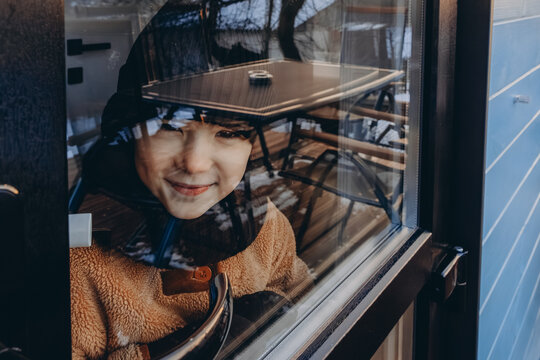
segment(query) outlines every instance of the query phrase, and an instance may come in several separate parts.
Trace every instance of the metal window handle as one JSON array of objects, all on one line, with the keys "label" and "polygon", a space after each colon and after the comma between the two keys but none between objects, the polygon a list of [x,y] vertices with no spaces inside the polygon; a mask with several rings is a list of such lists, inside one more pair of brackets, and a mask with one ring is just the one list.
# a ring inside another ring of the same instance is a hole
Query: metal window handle
[{"label": "metal window handle", "polygon": [[457,287],[462,287],[466,285],[466,268],[465,259],[468,252],[456,245],[455,247],[447,249],[446,255],[433,273],[432,278],[435,299],[440,302],[446,301],[452,294]]},{"label": "metal window handle", "polygon": [[83,44],[83,39],[68,39],[67,42],[67,56],[81,55],[84,51],[93,51],[106,50],[111,49],[111,43],[105,43]]},{"label": "metal window handle", "polygon": [[4,345],[4,344],[0,342],[0,360],[6,359],[7,360],[28,360],[28,358],[23,355],[21,349],[17,347],[8,347]]}]

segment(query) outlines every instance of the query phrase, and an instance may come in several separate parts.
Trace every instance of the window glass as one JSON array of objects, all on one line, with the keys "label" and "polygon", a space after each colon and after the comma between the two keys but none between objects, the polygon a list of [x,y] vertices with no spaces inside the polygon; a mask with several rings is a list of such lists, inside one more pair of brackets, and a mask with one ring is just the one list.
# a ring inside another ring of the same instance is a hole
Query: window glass
[{"label": "window glass", "polygon": [[[403,188],[407,172],[409,134],[418,132],[409,120],[412,87],[419,85],[411,70],[412,45],[411,4],[406,0],[159,0],[73,0],[65,4],[67,52],[68,154],[71,214],[92,214],[92,244],[71,244],[72,331],[73,354],[80,357],[119,356],[160,356],[168,353],[228,357],[237,354],[286,314],[296,322],[320,300],[320,283],[331,280],[353,254],[365,254],[364,258],[403,223],[408,193]],[[272,348],[275,339],[268,338],[267,347]]]}]

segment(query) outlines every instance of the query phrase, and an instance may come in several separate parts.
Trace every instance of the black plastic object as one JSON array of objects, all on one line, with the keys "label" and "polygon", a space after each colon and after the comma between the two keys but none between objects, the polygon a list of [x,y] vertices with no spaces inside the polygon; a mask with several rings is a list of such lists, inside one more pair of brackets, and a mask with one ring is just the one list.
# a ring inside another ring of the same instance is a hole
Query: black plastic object
[{"label": "black plastic object", "polygon": [[78,84],[83,82],[83,68],[81,67],[75,67],[73,68],[68,68],[67,73],[67,83],[70,85]]},{"label": "black plastic object", "polygon": [[0,184],[0,299],[0,340],[9,347],[16,346],[20,347],[24,342],[24,322],[21,316],[23,312],[24,274],[24,243],[23,232],[24,226],[21,196],[16,188],[10,185]]},{"label": "black plastic object", "polygon": [[7,348],[4,344],[0,342],[0,360],[28,360],[28,358],[23,355],[21,350],[18,348]]},{"label": "black plastic object", "polygon": [[462,288],[467,285],[466,272],[466,255],[469,253],[462,248],[463,247],[455,246],[446,250],[446,255],[441,261],[437,268],[432,275],[433,288],[434,292],[434,297],[436,301],[443,302],[447,301],[457,288]]},{"label": "black plastic object", "polygon": [[253,70],[248,72],[249,80],[250,85],[257,85],[261,86],[268,85],[270,84],[273,77],[274,76],[267,71],[265,70]]},{"label": "black plastic object", "polygon": [[83,44],[82,39],[71,39],[67,41],[67,56],[81,55],[83,52],[90,51],[107,50],[111,48],[111,44],[109,43]]},{"label": "black plastic object", "polygon": [[225,342],[231,326],[233,310],[233,300],[229,282],[226,274],[222,273],[217,275],[211,283],[210,292],[211,311],[209,316],[205,322],[187,339],[177,346],[160,354],[156,354],[151,344],[149,344],[150,353],[153,360],[165,360],[212,359],[216,357]]}]

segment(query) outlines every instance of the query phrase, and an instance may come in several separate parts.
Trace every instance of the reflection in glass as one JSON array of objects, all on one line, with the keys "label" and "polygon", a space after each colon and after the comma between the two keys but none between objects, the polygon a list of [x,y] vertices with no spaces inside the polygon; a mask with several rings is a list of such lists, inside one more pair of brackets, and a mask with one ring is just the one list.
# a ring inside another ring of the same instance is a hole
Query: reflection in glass
[{"label": "reflection in glass", "polygon": [[[130,24],[129,36],[102,56],[115,78],[100,75],[68,93],[71,154],[72,193],[69,211],[94,214],[94,246],[71,250],[73,357],[123,356],[130,357],[162,354],[165,348],[179,347],[206,321],[212,305],[211,281],[221,272],[229,278],[234,303],[230,328],[223,328],[221,357],[234,355],[284,313],[302,313],[293,305],[300,299],[308,299],[312,289],[351,253],[388,234],[401,224],[408,121],[408,60],[411,51],[407,1],[396,0],[363,2],[319,0],[172,1],[162,2],[73,2],[66,5],[67,29],[100,28],[95,24],[110,24],[112,40],[123,21]],[[96,66],[97,58],[80,59]],[[101,86],[104,90],[98,97],[95,90]]]}]

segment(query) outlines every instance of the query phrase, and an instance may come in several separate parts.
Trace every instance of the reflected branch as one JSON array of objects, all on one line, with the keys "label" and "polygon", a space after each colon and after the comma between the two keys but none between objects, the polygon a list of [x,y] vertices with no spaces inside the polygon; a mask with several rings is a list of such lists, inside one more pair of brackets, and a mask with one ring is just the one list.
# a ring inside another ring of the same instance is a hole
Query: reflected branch
[{"label": "reflected branch", "polygon": [[283,0],[282,3],[279,17],[278,34],[279,44],[285,58],[297,60],[301,60],[300,54],[294,42],[294,26],[295,18],[306,0]]}]

